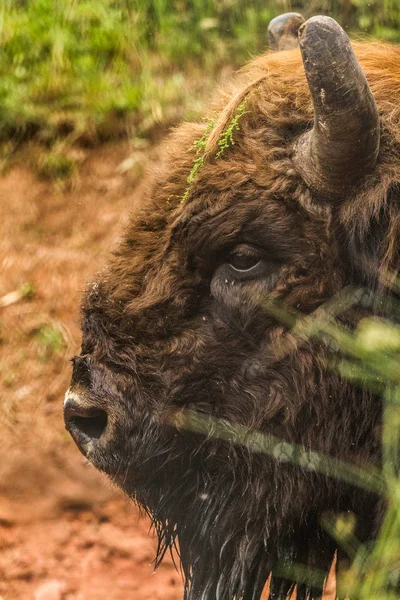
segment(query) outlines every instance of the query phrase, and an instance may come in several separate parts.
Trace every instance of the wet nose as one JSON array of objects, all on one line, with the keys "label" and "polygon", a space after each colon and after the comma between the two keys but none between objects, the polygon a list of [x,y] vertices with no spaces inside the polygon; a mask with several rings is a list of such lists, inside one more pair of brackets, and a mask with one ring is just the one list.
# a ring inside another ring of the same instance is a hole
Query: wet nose
[{"label": "wet nose", "polygon": [[74,394],[67,393],[64,405],[64,417],[65,425],[81,452],[86,455],[88,449],[90,444],[97,445],[107,429],[108,419],[107,413],[102,409],[96,408],[92,406],[86,406],[84,402],[80,401]]}]

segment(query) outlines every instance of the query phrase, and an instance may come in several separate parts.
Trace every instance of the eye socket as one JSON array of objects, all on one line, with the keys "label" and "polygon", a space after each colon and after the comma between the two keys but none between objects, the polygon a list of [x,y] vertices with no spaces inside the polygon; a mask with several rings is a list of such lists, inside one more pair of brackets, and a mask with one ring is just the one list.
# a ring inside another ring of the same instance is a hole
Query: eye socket
[{"label": "eye socket", "polygon": [[231,290],[235,290],[234,297],[239,298],[241,297],[236,293],[242,283],[248,285],[252,282],[258,282],[258,286],[263,286],[264,291],[268,293],[274,286],[278,280],[280,272],[282,266],[282,262],[275,258],[272,252],[252,244],[243,243],[237,245],[226,252],[223,261],[216,269],[213,274],[210,285],[211,295],[217,299],[226,301],[225,295]]},{"label": "eye socket", "polygon": [[250,271],[259,265],[261,258],[259,254],[255,249],[244,246],[240,246],[232,251],[228,258],[228,263],[233,270],[241,272],[246,272]]}]

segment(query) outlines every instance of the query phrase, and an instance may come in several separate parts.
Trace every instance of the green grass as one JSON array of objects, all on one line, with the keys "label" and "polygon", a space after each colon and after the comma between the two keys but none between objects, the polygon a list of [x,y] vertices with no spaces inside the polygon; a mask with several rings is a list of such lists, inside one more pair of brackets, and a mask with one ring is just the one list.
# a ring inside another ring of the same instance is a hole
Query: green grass
[{"label": "green grass", "polygon": [[[3,140],[36,136],[49,145],[56,139],[68,135],[73,139],[96,142],[133,127],[137,133],[147,132],[156,123],[172,120],[171,109],[180,117],[179,105],[187,105],[188,89],[183,89],[183,79],[190,79],[191,67],[206,67],[213,75],[223,63],[236,61],[240,54],[234,14],[227,20],[216,2],[171,3],[158,0],[152,2],[121,0],[32,0],[24,1],[4,0],[0,12],[0,44],[2,55],[0,66],[0,136]],[[273,12],[264,9],[257,19],[257,26],[252,43],[246,43],[246,54],[256,48],[261,27],[265,28]],[[222,20],[228,26],[227,35],[223,37],[221,28]],[[251,14],[246,8],[246,19]]]},{"label": "green grass", "polygon": [[74,160],[64,155],[62,152],[53,151],[46,153],[39,153],[38,160],[36,166],[39,175],[44,178],[60,182],[64,180],[69,179],[75,170],[76,164]]},{"label": "green grass", "polygon": [[[268,23],[274,15],[291,9],[302,10],[307,18],[310,12],[328,12],[353,29],[396,41],[400,41],[400,9],[396,0],[353,0],[347,3],[336,0],[320,0],[312,3],[312,10],[308,1],[271,0],[165,0],[2,0],[0,8],[0,140],[3,144],[0,167],[24,139],[34,137],[50,149],[62,138],[69,143],[96,144],[115,136],[147,136],[156,128],[174,123],[185,117],[197,117],[201,111],[204,99],[209,97],[222,65],[240,65],[253,54],[266,48]],[[52,177],[53,169],[49,167],[48,176]]]}]

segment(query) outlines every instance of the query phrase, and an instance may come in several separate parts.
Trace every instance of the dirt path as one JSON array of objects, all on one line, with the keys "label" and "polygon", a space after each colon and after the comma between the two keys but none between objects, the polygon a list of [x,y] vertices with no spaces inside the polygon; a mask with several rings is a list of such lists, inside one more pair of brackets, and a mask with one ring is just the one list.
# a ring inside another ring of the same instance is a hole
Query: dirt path
[{"label": "dirt path", "polygon": [[[114,499],[102,504],[98,503],[87,509],[80,507],[66,509],[55,515],[32,518],[28,504],[13,505],[11,516],[4,502],[0,506],[0,597],[11,600],[23,599],[48,600],[123,600],[130,599],[151,600],[182,600],[182,588],[180,576],[168,559],[153,575],[152,562],[155,550],[155,540],[149,535],[147,520],[139,520],[136,510],[123,499]],[[14,518],[16,507],[19,517]]]}]

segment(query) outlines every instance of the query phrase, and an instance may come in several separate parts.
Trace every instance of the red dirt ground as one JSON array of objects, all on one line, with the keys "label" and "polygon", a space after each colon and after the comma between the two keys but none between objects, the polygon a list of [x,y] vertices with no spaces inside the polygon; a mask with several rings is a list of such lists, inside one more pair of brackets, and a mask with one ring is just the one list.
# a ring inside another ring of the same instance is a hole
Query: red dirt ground
[{"label": "red dirt ground", "polygon": [[[149,534],[149,524],[132,505],[81,457],[64,429],[62,417],[62,400],[70,378],[69,360],[79,349],[79,304],[82,289],[99,268],[116,239],[131,206],[141,198],[143,184],[141,176],[143,166],[151,168],[157,159],[157,149],[141,149],[120,143],[88,151],[76,151],[75,158],[80,162],[79,175],[75,176],[69,189],[62,191],[53,184],[39,180],[22,160],[0,178],[0,479],[0,600],[175,600],[183,598],[181,578],[169,558],[153,575],[152,562],[157,541]],[[31,297],[20,294],[21,286],[34,291]]]}]

